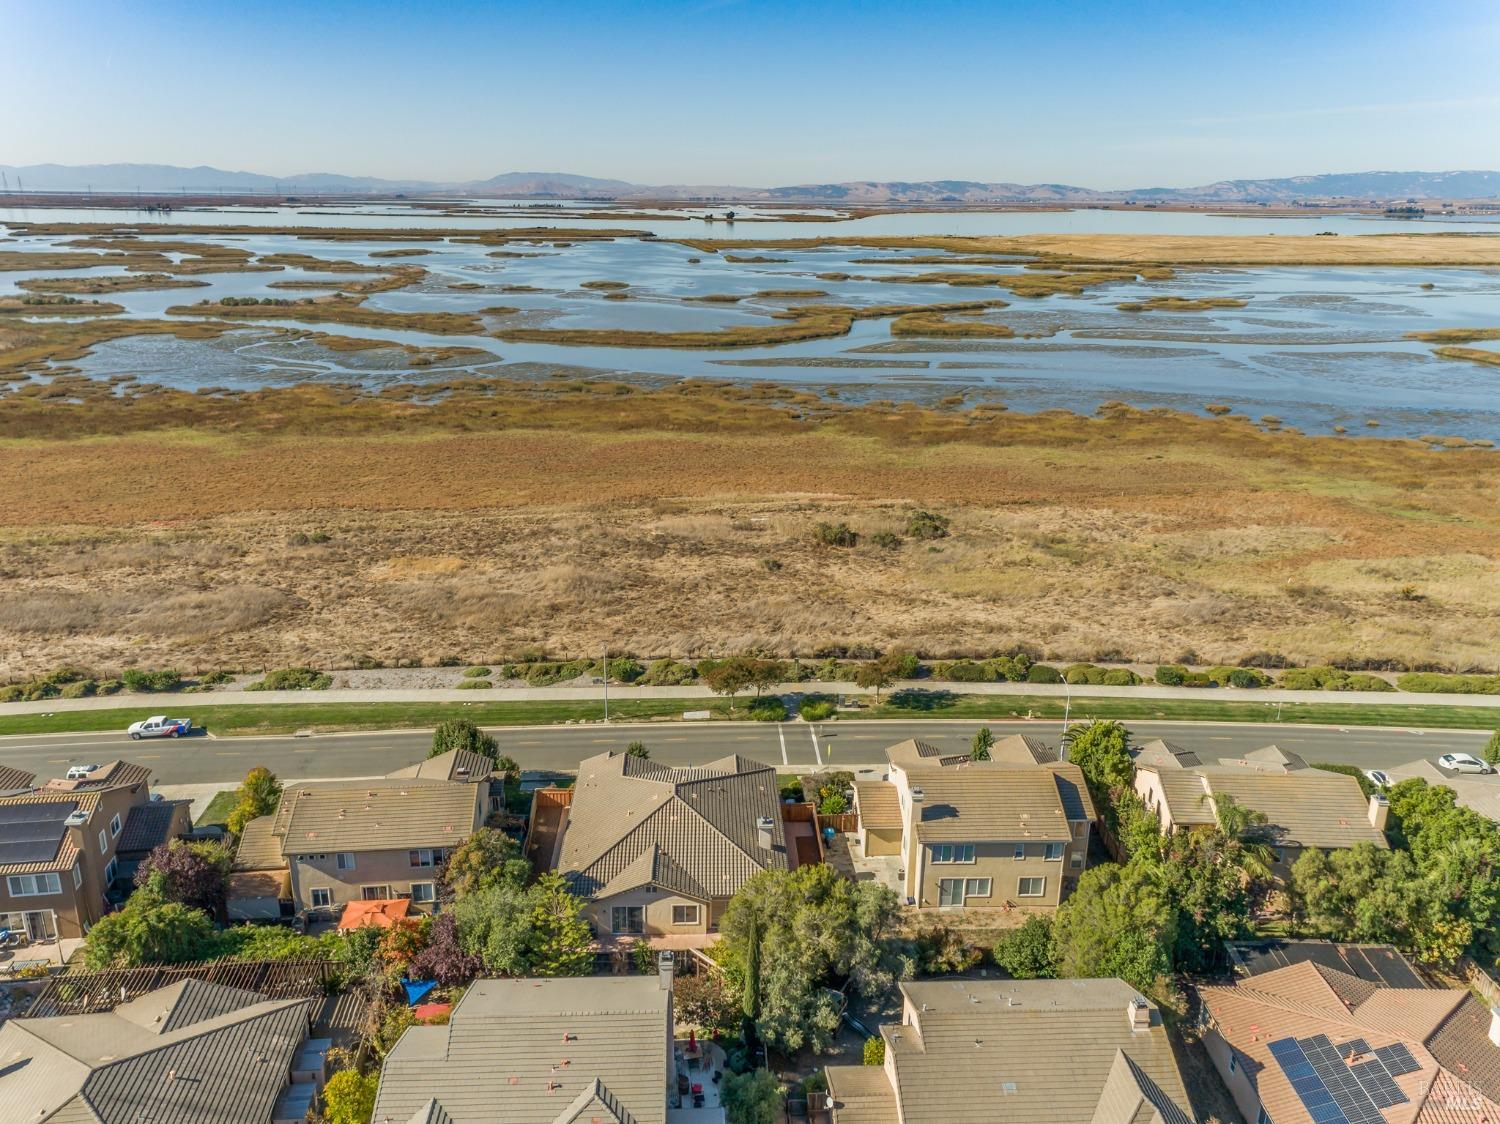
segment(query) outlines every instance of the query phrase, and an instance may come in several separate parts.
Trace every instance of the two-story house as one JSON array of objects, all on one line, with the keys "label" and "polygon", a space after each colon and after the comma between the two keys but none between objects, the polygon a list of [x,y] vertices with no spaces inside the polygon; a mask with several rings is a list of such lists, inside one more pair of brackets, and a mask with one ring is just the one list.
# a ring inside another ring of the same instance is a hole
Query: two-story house
[{"label": "two-story house", "polygon": [[889,767],[882,781],[857,783],[854,796],[861,819],[861,840],[866,854],[898,854],[904,861],[904,892],[908,903],[922,908],[1056,907],[1071,890],[1086,865],[1094,811],[1081,771],[1036,739],[1017,736],[1002,739],[991,748],[989,760],[973,761],[968,754],[945,754],[928,743],[910,739],[887,749]]},{"label": "two-story house", "polygon": [[274,915],[282,893],[294,912],[336,912],[349,901],[409,898],[413,912],[432,912],[437,900],[438,872],[448,853],[484,824],[490,805],[490,763],[487,758],[455,751],[375,780],[291,784],[285,787],[276,812],[247,823],[239,842],[231,884],[229,916],[239,919]]},{"label": "two-story house", "polygon": [[0,926],[34,941],[81,937],[111,908],[107,896],[111,887],[126,876],[121,863],[132,864],[153,847],[191,829],[188,803],[152,801],[147,767],[116,760],[74,779],[56,779],[41,787],[32,787],[22,774],[5,778],[10,787],[0,793]]}]

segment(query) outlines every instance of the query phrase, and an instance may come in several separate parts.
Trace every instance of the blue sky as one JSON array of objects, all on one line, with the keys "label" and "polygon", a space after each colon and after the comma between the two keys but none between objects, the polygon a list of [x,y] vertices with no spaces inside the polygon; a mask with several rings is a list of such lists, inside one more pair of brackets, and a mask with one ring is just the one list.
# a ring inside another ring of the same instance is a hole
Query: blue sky
[{"label": "blue sky", "polygon": [[155,2],[0,0],[0,72],[6,84],[0,119],[0,163],[198,163],[288,176],[313,171],[440,179],[481,178],[507,170],[565,171],[651,183],[767,185],[857,179],[959,179],[1066,182],[1104,188],[1194,184],[1220,179],[1379,169],[1500,168],[1500,4],[1492,0],[1339,3],[965,2],[714,0],[527,3]]}]

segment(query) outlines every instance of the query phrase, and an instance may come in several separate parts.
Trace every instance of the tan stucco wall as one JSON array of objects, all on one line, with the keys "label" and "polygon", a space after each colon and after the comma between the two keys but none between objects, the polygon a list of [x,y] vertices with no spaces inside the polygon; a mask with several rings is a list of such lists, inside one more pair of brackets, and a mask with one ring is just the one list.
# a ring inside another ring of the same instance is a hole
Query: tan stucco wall
[{"label": "tan stucco wall", "polygon": [[[1055,906],[1061,902],[1063,877],[1070,874],[1076,877],[1081,871],[1070,866],[1070,854],[1086,854],[1086,835],[1082,841],[1076,839],[1065,846],[1062,860],[1044,859],[1045,843],[1024,841],[1025,859],[1014,859],[1015,842],[975,842],[975,861],[971,863],[937,863],[932,860],[933,844],[921,845],[920,891],[917,902],[920,907],[935,908],[939,907],[940,881],[946,878],[991,878],[992,892],[990,898],[969,898],[965,908],[1001,908],[1008,900],[1019,906]],[[1019,893],[1019,880],[1023,877],[1040,877],[1045,879],[1044,895],[1022,897]]]},{"label": "tan stucco wall", "polygon": [[1225,1085],[1231,1094],[1244,1119],[1252,1124],[1256,1120],[1260,1103],[1257,1091],[1246,1074],[1242,1058],[1233,1075],[1229,1071],[1229,1058],[1232,1051],[1227,1042],[1217,1030],[1210,1028],[1204,1032],[1202,1041],[1208,1054]]},{"label": "tan stucco wall", "polygon": [[[611,908],[637,906],[644,908],[645,936],[662,936],[674,934],[699,934],[708,932],[712,912],[709,906],[689,898],[661,891],[635,890],[588,902],[585,908],[585,916],[593,924],[600,935],[611,935]],[[673,906],[697,906],[698,920],[696,924],[677,925],[672,922]]]},{"label": "tan stucco wall", "polygon": [[[298,910],[311,909],[311,889],[326,888],[332,892],[332,904],[336,906],[363,898],[363,887],[373,885],[387,885],[393,895],[410,894],[412,882],[437,884],[439,867],[411,867],[408,849],[355,852],[355,869],[337,870],[335,853],[309,853],[300,858],[294,854],[289,864],[292,896]],[[412,903],[415,911],[430,910],[431,903]]]},{"label": "tan stucco wall", "polygon": [[902,831],[898,829],[862,829],[864,852],[867,856],[893,856],[901,854]]}]

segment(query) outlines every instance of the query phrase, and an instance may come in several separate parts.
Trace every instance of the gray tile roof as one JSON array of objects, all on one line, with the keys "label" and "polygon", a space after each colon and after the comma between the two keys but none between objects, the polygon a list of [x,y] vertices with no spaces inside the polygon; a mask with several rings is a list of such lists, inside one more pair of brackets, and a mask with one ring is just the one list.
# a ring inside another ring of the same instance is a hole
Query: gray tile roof
[{"label": "gray tile roof", "polygon": [[1195,752],[1163,739],[1155,739],[1143,743],[1135,752],[1135,761],[1138,767],[1172,768],[1192,768],[1205,764],[1202,758]]},{"label": "gray tile roof", "polygon": [[[761,869],[788,867],[775,770],[736,755],[700,767],[675,768],[623,754],[606,754],[582,761],[563,833],[558,869],[582,895],[597,896],[654,882],[700,900],[729,896]],[[757,819],[771,819],[771,848],[761,848],[758,839]]]},{"label": "gray tile roof", "polygon": [[289,1076],[292,1060],[307,1034],[306,1000],[268,1001],[258,994],[193,980],[156,990],[106,1013],[14,1020],[0,1027],[0,1100],[17,1119],[129,1124],[149,1119],[153,1124],[265,1124]]},{"label": "gray tile roof", "polygon": [[407,1030],[385,1060],[373,1120],[395,1124],[447,1120],[455,1124],[556,1124],[600,1118],[613,1124],[666,1124],[667,1054],[670,1039],[669,994],[653,976],[475,981],[455,1009],[447,1026],[417,1026]]},{"label": "gray tile roof", "polygon": [[1144,1000],[1137,991],[1118,979],[1006,981],[925,981],[900,985],[916,1023],[882,1028],[904,1124],[962,1124],[999,1120],[1021,1124],[1135,1124],[1158,1119],[1164,1124],[1189,1124],[1187,1095],[1158,1010],[1148,1004],[1150,1027],[1135,1030],[1131,1024],[1131,1003]]},{"label": "gray tile roof", "polygon": [[0,793],[32,788],[36,774],[8,766],[0,765]]},{"label": "gray tile roof", "polygon": [[281,839],[275,832],[277,818],[274,814],[255,818],[244,825],[236,850],[233,868],[239,871],[257,871],[281,868],[285,866],[281,845]]},{"label": "gray tile roof", "polygon": [[1493,1102],[1500,1104],[1500,1047],[1489,1038],[1492,1015],[1488,1006],[1469,994],[1429,1038],[1425,1044],[1442,1067],[1462,1075],[1463,1079]]},{"label": "gray tile roof", "polygon": [[284,789],[272,831],[281,835],[282,855],[334,851],[368,851],[423,847],[454,847],[482,824],[485,811],[484,786],[466,783],[382,779],[368,782],[325,785],[298,784]]},{"label": "gray tile roof", "polygon": [[415,778],[434,780],[477,782],[489,778],[495,766],[489,757],[465,750],[456,749],[387,774],[390,779]]},{"label": "gray tile roof", "polygon": [[171,801],[161,800],[133,806],[128,815],[117,844],[117,851],[127,853],[146,852],[173,839],[173,823],[183,824],[187,819],[184,809],[190,806],[191,801]]},{"label": "gray tile roof", "polygon": [[990,749],[991,760],[1024,765],[1039,764],[1060,761],[1060,755],[1058,750],[1037,738],[1024,735],[1008,735],[997,740]]},{"label": "gray tile roof", "polygon": [[1039,840],[1066,841],[1073,837],[1069,822],[1093,818],[1093,811],[1080,770],[1070,763],[1025,767],[992,762],[945,768],[916,767],[906,770],[910,788],[924,791],[917,834],[921,841]]},{"label": "gray tile roof", "polygon": [[898,1124],[895,1094],[883,1067],[845,1065],[825,1067],[830,1093],[835,1103],[834,1116],[835,1124]]}]

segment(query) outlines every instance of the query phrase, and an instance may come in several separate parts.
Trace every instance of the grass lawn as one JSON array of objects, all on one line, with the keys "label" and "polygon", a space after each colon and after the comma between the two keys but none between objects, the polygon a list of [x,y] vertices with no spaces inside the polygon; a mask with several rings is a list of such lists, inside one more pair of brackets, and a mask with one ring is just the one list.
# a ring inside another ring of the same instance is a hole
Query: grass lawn
[{"label": "grass lawn", "polygon": [[[603,706],[599,700],[501,702],[280,704],[188,707],[184,713],[217,735],[288,734],[305,728],[319,732],[431,727],[444,720],[462,717],[486,726],[546,725],[601,718]],[[1493,730],[1500,725],[1500,710],[1480,707],[1409,704],[1360,705],[1334,702],[1284,705],[1279,710],[1281,723]],[[1065,700],[1051,697],[967,695],[935,690],[899,693],[845,716],[872,719],[1000,719],[1011,717],[1062,718]],[[1071,717],[1079,722],[1090,718],[1265,723],[1279,719],[1275,705],[1238,701],[1077,698],[1071,707]],[[124,730],[127,724],[161,710],[160,704],[150,707],[0,716],[0,735]],[[638,699],[610,701],[610,717],[618,721],[677,718],[686,710],[709,710],[716,721],[731,718],[727,700]],[[744,719],[745,696],[732,718]]]},{"label": "grass lawn", "polygon": [[236,790],[220,790],[196,819],[194,826],[216,825],[224,826],[230,813],[237,805]]}]

